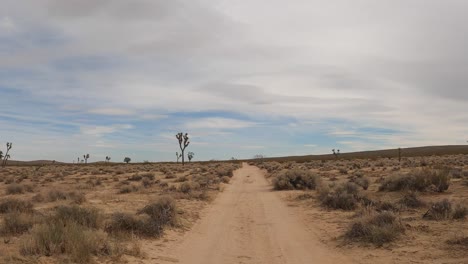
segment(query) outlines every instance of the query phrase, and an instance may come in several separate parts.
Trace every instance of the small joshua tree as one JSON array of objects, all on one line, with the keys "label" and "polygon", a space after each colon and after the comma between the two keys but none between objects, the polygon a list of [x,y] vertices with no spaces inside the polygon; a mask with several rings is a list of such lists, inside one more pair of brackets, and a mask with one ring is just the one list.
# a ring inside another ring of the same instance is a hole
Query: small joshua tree
[{"label": "small joshua tree", "polygon": [[398,157],[399,163],[401,163],[401,159],[402,149],[400,148],[398,148]]},{"label": "small joshua tree", "polygon": [[177,163],[178,163],[180,158],[182,157],[182,154],[180,154],[177,152],[176,151],[176,155]]},{"label": "small joshua tree", "polygon": [[336,157],[334,158],[338,158],[339,153],[340,155],[340,150],[339,149],[335,151],[335,149],[332,149],[333,155]]},{"label": "small joshua tree", "polygon": [[131,160],[131,158],[129,157],[125,157],[124,160],[124,162],[128,164]]},{"label": "small joshua tree", "polygon": [[88,158],[89,160],[90,155],[88,154],[84,155],[83,154],[83,158],[85,162],[86,165],[87,163]]},{"label": "small joshua tree", "polygon": [[7,161],[10,157],[9,152],[12,147],[12,143],[11,142],[7,142],[6,145],[7,147],[6,152],[3,156],[3,152],[1,150],[0,153],[0,161],[3,157],[2,166],[3,168],[6,165]]},{"label": "small joshua tree", "polygon": [[188,133],[183,134],[181,131],[180,133],[176,134],[176,138],[178,139],[180,150],[181,148],[182,164],[183,166],[184,164],[184,152],[186,148],[190,143],[189,140]]},{"label": "small joshua tree", "polygon": [[192,152],[188,152],[188,156],[187,154],[189,161],[190,163],[192,159],[193,159],[194,155],[194,153]]},{"label": "small joshua tree", "polygon": [[106,156],[106,162],[108,162],[112,159],[111,158],[110,156]]}]

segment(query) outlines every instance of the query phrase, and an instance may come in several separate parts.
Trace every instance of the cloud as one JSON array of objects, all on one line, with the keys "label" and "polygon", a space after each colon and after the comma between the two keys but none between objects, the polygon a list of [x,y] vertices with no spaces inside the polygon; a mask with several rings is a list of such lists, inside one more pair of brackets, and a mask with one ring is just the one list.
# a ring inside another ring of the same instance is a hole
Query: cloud
[{"label": "cloud", "polygon": [[[313,151],[342,143],[347,149],[354,150],[366,147],[399,146],[465,143],[468,130],[466,113],[468,56],[465,50],[468,43],[467,2],[455,0],[422,2],[392,1],[299,0],[289,5],[279,1],[254,0],[242,3],[225,0],[216,1],[202,0],[140,0],[129,2],[124,0],[72,1],[47,0],[6,1],[0,11],[0,101],[6,110],[0,116],[3,128],[7,127],[9,132],[1,137],[16,137],[14,132],[26,127],[31,134],[35,132],[42,136],[33,140],[24,135],[21,139],[33,145],[52,132],[73,147],[73,140],[65,140],[67,135],[96,136],[102,138],[103,144],[90,140],[86,146],[104,146],[111,143],[118,150],[149,155],[146,143],[152,140],[163,149],[154,156],[166,158],[163,150],[172,149],[168,139],[158,135],[172,135],[183,128],[202,142],[218,142],[229,138],[234,144],[225,148],[233,150],[256,140],[254,146],[265,146],[265,154],[290,153],[312,141],[318,145]],[[216,157],[207,144],[196,146],[210,158]],[[246,148],[242,155],[253,156]]]},{"label": "cloud", "polygon": [[214,117],[212,118],[206,118],[200,119],[193,121],[189,121],[184,125],[189,129],[202,129],[200,128],[207,129],[239,129],[251,127],[257,125],[256,123],[247,121],[227,118],[218,118]]},{"label": "cloud", "polygon": [[115,133],[121,130],[126,130],[131,129],[134,127],[132,125],[128,124],[115,124],[117,125],[105,126],[84,126],[80,127],[80,130],[82,134],[87,135],[96,136],[98,137],[106,134],[110,134]]}]

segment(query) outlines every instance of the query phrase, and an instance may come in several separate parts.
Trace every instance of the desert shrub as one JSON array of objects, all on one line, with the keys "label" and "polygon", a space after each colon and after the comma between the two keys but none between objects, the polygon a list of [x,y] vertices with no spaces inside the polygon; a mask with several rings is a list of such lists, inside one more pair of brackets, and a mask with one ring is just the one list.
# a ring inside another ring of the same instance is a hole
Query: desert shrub
[{"label": "desert shrub", "polygon": [[25,189],[23,185],[22,184],[12,183],[6,187],[6,194],[9,195],[17,194],[21,194],[25,192]]},{"label": "desert shrub", "polygon": [[188,181],[188,177],[186,176],[180,176],[182,177],[178,177],[175,181],[176,182],[184,182]]},{"label": "desert shrub", "polygon": [[33,226],[34,222],[30,215],[22,214],[23,213],[18,213],[14,212],[16,213],[10,213],[6,215],[5,215],[4,219],[3,224],[0,229],[0,234],[5,235],[16,235],[21,234],[28,231]]},{"label": "desert shrub", "polygon": [[86,201],[86,197],[84,193],[80,192],[81,193],[71,192],[67,194],[69,195],[68,196],[73,202],[73,203],[77,204],[81,204],[85,202]]},{"label": "desert shrub", "polygon": [[442,170],[428,169],[427,168],[420,170],[412,170],[409,174],[405,175],[400,175],[391,177],[385,180],[384,181],[379,188],[380,191],[398,191],[402,190],[421,191],[419,192],[426,191],[428,187],[433,186],[437,192],[442,192],[447,190],[450,184],[450,176],[448,170]]},{"label": "desert shrub", "polygon": [[129,178],[128,176],[128,181],[138,181],[142,180],[143,177],[141,175],[137,174],[130,176]]},{"label": "desert shrub", "polygon": [[349,182],[338,186],[333,190],[329,190],[328,188],[321,188],[319,191],[319,199],[322,205],[326,207],[331,209],[354,210],[357,206],[359,201],[358,198],[358,194],[359,192],[357,187],[358,186],[354,184]]},{"label": "desert shrub", "polygon": [[231,177],[233,176],[233,169],[229,167],[221,167],[216,170],[216,173],[219,178],[220,177],[226,176]]},{"label": "desert shrub", "polygon": [[47,195],[48,196],[48,200],[49,202],[53,202],[59,200],[66,200],[67,198],[67,197],[66,193],[60,190],[50,190]]},{"label": "desert shrub", "polygon": [[155,182],[153,182],[149,179],[148,178],[144,178],[142,181],[142,185],[144,188],[148,188],[152,186],[154,183]]},{"label": "desert shrub", "polygon": [[399,203],[406,206],[406,207],[413,208],[418,208],[423,206],[426,204],[421,200],[420,200],[415,192],[407,192],[399,201]]},{"label": "desert shrub", "polygon": [[224,184],[225,182],[226,184],[230,182],[230,178],[227,176],[223,176],[222,178],[221,176],[221,180]]},{"label": "desert shrub", "polygon": [[31,236],[24,240],[20,248],[20,253],[25,256],[32,255],[38,255],[47,256],[60,255],[64,254],[69,256],[71,261],[77,263],[90,263],[93,255],[110,255],[112,246],[107,238],[106,234],[100,231],[91,230],[74,222],[49,221],[34,227],[31,232]]},{"label": "desert shrub", "polygon": [[155,175],[154,173],[146,172],[147,173],[143,173],[142,172],[141,177],[146,178],[149,180],[153,181],[155,179]]},{"label": "desert shrub", "polygon": [[140,189],[136,186],[134,185],[126,185],[122,186],[119,190],[119,193],[122,194],[124,194],[138,191]]},{"label": "desert shrub", "polygon": [[315,189],[321,179],[308,170],[292,169],[293,170],[288,170],[278,173],[273,181],[274,187],[277,190],[306,189]]},{"label": "desert shrub", "polygon": [[458,204],[453,211],[452,219],[465,219],[468,214],[468,208],[460,204]]},{"label": "desert shrub", "polygon": [[356,178],[353,182],[364,189],[365,190],[367,190],[369,186],[370,182],[369,178],[365,177],[360,177]]},{"label": "desert shrub", "polygon": [[177,213],[177,209],[175,200],[169,196],[161,196],[155,201],[147,205],[137,213],[140,214],[145,214],[149,216],[152,220],[162,226],[166,225],[175,226],[177,223],[176,215]]},{"label": "desert shrub", "polygon": [[452,212],[452,206],[451,202],[446,199],[443,200],[432,204],[431,208],[423,215],[423,219],[424,218],[432,220],[441,220],[448,219],[450,216]]},{"label": "desert shrub", "polygon": [[[124,213],[115,213],[111,216],[111,220],[106,224],[105,230],[110,233],[116,234],[120,233],[124,233],[141,234],[144,229],[143,227],[145,223],[143,220],[136,218],[130,214]],[[147,234],[150,236],[152,233]]]},{"label": "desert shrub", "polygon": [[468,247],[468,237],[464,236],[460,236],[453,239],[448,240],[447,243],[451,245],[457,245],[461,246]]},{"label": "desert shrub", "polygon": [[381,246],[386,243],[392,242],[400,235],[404,232],[404,226],[399,222],[394,214],[390,212],[383,212],[379,213],[373,213],[369,215],[362,217],[350,225],[349,230],[344,234],[347,239],[369,243],[371,243],[377,246]]},{"label": "desert shrub", "polygon": [[93,208],[83,208],[75,205],[73,206],[60,206],[56,208],[56,212],[54,218],[63,222],[70,222],[72,221],[78,224],[91,228],[98,228],[100,223],[101,217],[97,209]]},{"label": "desert shrub", "polygon": [[33,205],[32,203],[16,199],[6,199],[0,203],[0,213],[12,213],[16,212],[21,213],[27,213],[32,211]]},{"label": "desert shrub", "polygon": [[189,193],[200,188],[200,184],[199,184],[195,182],[183,182],[179,187],[179,191],[183,193]]},{"label": "desert shrub", "polygon": [[435,188],[437,192],[443,192],[447,190],[449,188],[450,184],[450,171],[448,170],[432,170],[432,173],[428,174],[430,175],[430,182]]}]

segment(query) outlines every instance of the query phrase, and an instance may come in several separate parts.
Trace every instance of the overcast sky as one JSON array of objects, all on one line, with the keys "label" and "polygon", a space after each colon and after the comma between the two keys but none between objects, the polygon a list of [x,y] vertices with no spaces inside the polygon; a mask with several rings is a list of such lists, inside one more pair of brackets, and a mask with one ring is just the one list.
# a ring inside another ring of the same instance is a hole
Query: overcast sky
[{"label": "overcast sky", "polygon": [[195,152],[195,160],[238,158],[250,158],[257,154],[272,156],[330,153],[332,148],[339,148],[342,152],[427,145],[464,144],[468,138],[468,0],[255,0],[243,1],[221,0],[0,0],[0,150],[8,140],[13,142],[12,160],[52,159],[70,162],[88,152],[94,162],[110,155],[113,161],[121,161],[126,155],[137,161],[173,160],[178,147],[175,132],[188,132],[192,138],[189,150]]}]

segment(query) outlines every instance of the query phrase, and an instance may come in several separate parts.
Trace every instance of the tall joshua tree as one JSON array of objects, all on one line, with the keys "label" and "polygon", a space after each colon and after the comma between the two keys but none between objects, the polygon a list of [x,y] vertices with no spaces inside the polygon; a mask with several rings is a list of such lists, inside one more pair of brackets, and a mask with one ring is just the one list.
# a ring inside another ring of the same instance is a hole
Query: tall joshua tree
[{"label": "tall joshua tree", "polygon": [[176,134],[176,138],[178,139],[180,148],[181,149],[182,163],[184,166],[184,152],[186,148],[190,143],[189,140],[188,133],[183,134],[181,131],[180,133]]},{"label": "tall joshua tree", "polygon": [[112,159],[111,158],[110,156],[106,156],[106,162],[108,162]]},{"label": "tall joshua tree", "polygon": [[84,161],[85,159],[85,164],[87,164],[87,160],[89,159],[90,155],[88,154],[84,155],[83,156]]},{"label": "tall joshua tree", "polygon": [[6,144],[7,148],[5,155],[2,154],[4,153],[0,151],[0,161],[3,157],[2,166],[3,167],[5,166],[7,161],[10,157],[9,152],[12,147],[12,143],[11,142],[7,142]]},{"label": "tall joshua tree", "polygon": [[334,158],[338,158],[339,153],[340,155],[340,150],[339,149],[335,151],[335,149],[332,149],[333,155],[336,157]]}]

